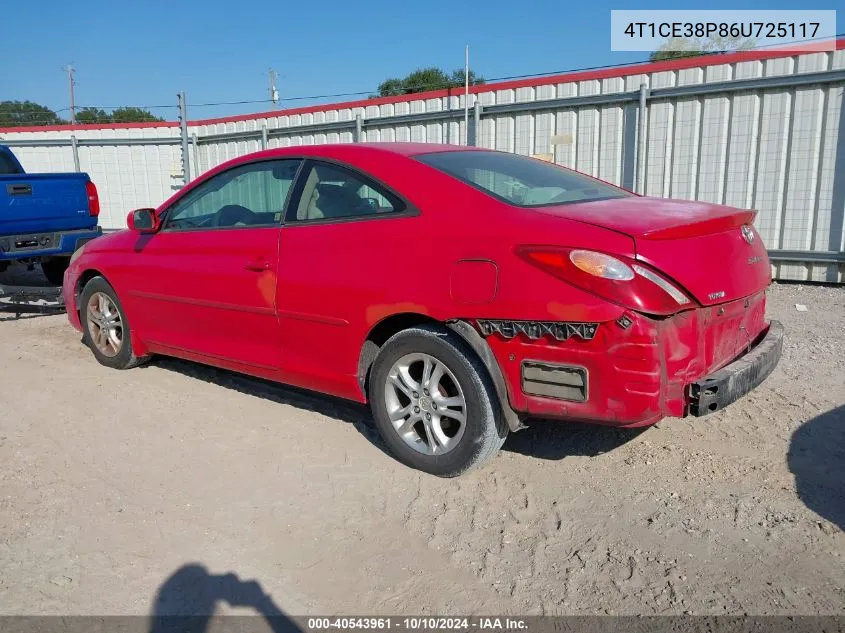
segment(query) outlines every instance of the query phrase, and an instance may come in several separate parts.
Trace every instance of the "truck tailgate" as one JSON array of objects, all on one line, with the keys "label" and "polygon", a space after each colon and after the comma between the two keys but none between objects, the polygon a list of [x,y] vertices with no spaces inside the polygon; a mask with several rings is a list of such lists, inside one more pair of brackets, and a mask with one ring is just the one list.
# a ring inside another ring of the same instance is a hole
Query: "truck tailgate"
[{"label": "truck tailgate", "polygon": [[94,228],[97,224],[97,217],[90,215],[88,195],[86,185],[88,178],[86,174],[76,173],[46,173],[36,174],[6,175],[0,176],[0,234],[50,232],[77,229]]}]

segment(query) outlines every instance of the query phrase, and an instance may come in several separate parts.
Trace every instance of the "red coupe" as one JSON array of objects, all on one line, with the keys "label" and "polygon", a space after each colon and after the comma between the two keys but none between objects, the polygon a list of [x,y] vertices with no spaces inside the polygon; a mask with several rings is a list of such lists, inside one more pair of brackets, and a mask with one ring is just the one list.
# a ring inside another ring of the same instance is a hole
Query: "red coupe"
[{"label": "red coupe", "polygon": [[388,143],[310,146],[268,150],[236,158],[202,175],[157,208],[129,213],[127,229],[91,241],[75,253],[63,280],[68,316],[101,364],[118,369],[133,367],[154,354],[171,355],[370,404],[384,443],[407,465],[442,476],[455,476],[493,457],[510,431],[519,430],[528,416],[586,421],[625,427],[651,425],[666,416],[703,415],[722,408],[755,388],[770,374],[781,356],[783,328],[765,317],[765,290],[772,278],[767,252],[752,224],[756,212],[707,203],[644,197],[550,163],[508,153],[445,145]]}]

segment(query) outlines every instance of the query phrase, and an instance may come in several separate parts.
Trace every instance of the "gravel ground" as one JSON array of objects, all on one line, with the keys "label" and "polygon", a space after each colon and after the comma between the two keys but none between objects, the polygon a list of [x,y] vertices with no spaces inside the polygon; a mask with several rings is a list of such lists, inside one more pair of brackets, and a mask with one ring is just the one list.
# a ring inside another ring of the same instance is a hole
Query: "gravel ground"
[{"label": "gravel ground", "polygon": [[787,335],[782,363],[760,389],[727,409],[704,419],[668,419],[642,432],[541,421],[510,437],[500,455],[487,467],[456,480],[442,480],[404,468],[383,452],[364,408],[185,362],[164,359],[122,373],[99,366],[62,315],[0,316],[0,363],[3,367],[0,427],[0,614],[136,614],[223,611],[278,610],[294,614],[528,613],[532,614],[845,614],[845,288],[774,285],[770,291],[770,315],[784,323]]}]

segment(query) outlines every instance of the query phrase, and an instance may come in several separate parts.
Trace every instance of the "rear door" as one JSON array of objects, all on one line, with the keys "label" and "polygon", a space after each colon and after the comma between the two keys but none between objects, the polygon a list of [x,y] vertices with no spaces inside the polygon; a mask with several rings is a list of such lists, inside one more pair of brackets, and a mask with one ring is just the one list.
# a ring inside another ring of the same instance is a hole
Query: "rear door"
[{"label": "rear door", "polygon": [[279,234],[290,189],[300,164],[298,159],[251,162],[217,174],[166,209],[164,226],[157,234],[140,236],[130,271],[124,276],[129,303],[127,314],[150,347],[188,357],[200,355],[227,365],[237,365],[249,370],[277,370],[280,364],[279,327],[276,310]]}]

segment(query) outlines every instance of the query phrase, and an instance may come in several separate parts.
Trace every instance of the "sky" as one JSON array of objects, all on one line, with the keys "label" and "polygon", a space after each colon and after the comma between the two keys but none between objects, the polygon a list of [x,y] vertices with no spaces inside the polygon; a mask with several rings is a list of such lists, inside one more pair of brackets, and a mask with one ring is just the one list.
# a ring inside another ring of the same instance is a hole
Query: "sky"
[{"label": "sky", "polygon": [[[648,53],[610,51],[610,9],[741,9],[761,11],[800,8],[794,0],[695,3],[688,1],[665,2],[533,0],[430,0],[410,2],[399,0],[241,0],[162,0],[5,1],[0,49],[0,100],[32,100],[68,115],[67,63],[76,67],[76,106],[114,107],[127,105],[147,107],[170,121],[176,117],[176,92],[186,91],[190,119],[271,110],[270,102],[209,106],[200,104],[268,100],[268,68],[276,69],[282,108],[361,98],[368,94],[330,99],[293,99],[335,93],[373,92],[386,77],[401,77],[418,67],[435,65],[450,70],[464,67],[464,45],[470,45],[470,66],[487,79],[562,71],[646,60]],[[839,9],[837,34],[845,31],[845,12],[840,0],[814,0],[812,9]]]}]

